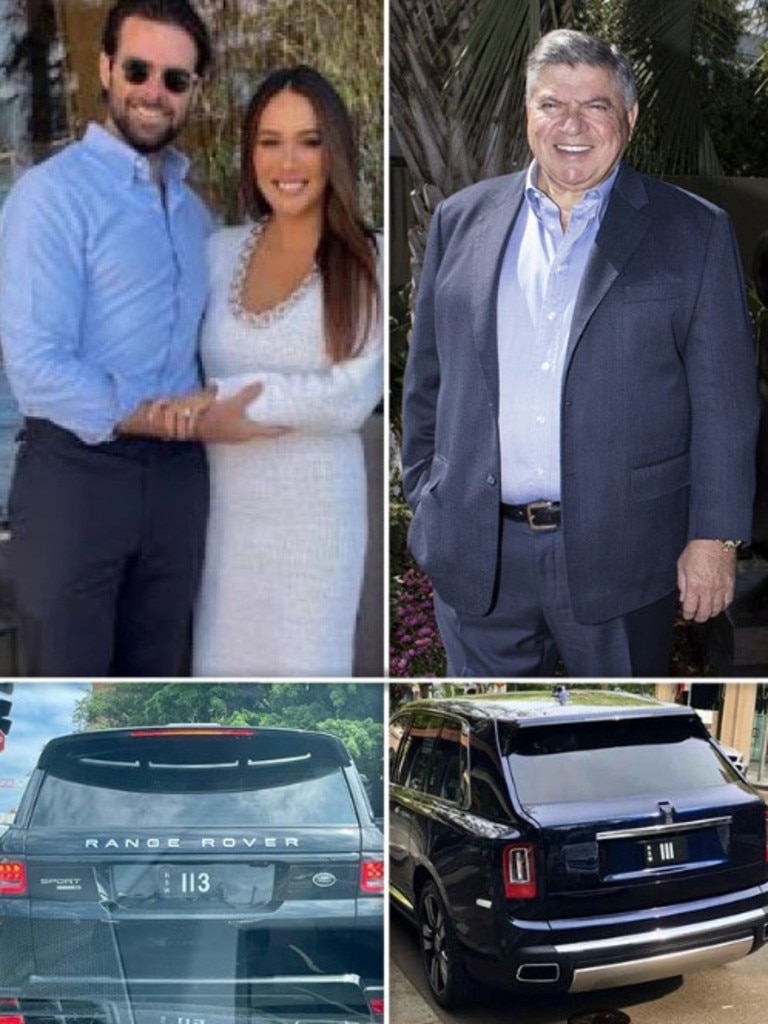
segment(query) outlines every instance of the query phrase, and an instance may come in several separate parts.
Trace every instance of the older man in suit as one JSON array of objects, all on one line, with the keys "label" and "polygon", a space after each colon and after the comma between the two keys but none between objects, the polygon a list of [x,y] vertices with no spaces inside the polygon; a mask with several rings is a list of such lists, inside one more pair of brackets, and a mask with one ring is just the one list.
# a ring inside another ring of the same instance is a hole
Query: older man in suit
[{"label": "older man in suit", "polygon": [[678,595],[686,618],[702,622],[722,611],[733,598],[736,550],[751,530],[757,403],[750,329],[739,260],[729,219],[723,211],[672,186],[639,174],[621,161],[639,112],[631,63],[616,48],[583,33],[560,30],[545,35],[528,59],[526,110],[533,161],[528,171],[478,183],[444,201],[433,216],[419,289],[405,385],[403,458],[405,490],[414,511],[409,540],[412,552],[434,582],[436,611],[452,677],[548,676],[561,656],[570,676],[665,676]]}]

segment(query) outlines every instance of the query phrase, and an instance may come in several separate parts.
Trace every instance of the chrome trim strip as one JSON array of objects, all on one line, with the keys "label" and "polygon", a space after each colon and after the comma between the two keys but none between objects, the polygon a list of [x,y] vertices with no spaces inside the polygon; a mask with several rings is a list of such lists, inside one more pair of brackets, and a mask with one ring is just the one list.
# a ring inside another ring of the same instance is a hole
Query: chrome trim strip
[{"label": "chrome trim strip", "polygon": [[688,938],[729,928],[753,925],[768,918],[768,908],[745,912],[715,920],[668,928],[659,928],[652,931],[604,939],[561,944],[556,944],[554,948],[558,954],[578,954],[607,949],[617,949],[628,946],[645,945]]},{"label": "chrome trim strip", "polygon": [[634,838],[676,832],[692,831],[707,826],[713,826],[728,825],[732,823],[732,815],[718,818],[706,819],[694,821],[643,827],[607,832],[601,832],[596,834],[597,841],[612,839]]},{"label": "chrome trim strip", "polygon": [[389,894],[394,899],[409,910],[414,911],[414,904],[406,898],[399,890],[392,885],[389,885]]},{"label": "chrome trim strip", "polygon": [[742,939],[681,952],[665,954],[644,959],[575,970],[569,993],[579,993],[619,985],[627,985],[656,980],[685,973],[689,970],[719,966],[745,956],[751,951],[752,937]]}]

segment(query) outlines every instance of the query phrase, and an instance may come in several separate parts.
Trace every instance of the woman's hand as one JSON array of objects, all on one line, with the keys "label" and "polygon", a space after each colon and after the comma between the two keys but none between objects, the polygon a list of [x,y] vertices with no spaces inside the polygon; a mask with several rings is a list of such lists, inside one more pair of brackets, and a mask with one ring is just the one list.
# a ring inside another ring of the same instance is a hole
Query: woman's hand
[{"label": "woman's hand", "polygon": [[262,438],[275,438],[289,432],[289,428],[255,421],[248,416],[248,406],[263,392],[263,386],[260,382],[247,385],[230,397],[213,402],[201,413],[197,422],[197,438],[208,443],[240,443]]}]

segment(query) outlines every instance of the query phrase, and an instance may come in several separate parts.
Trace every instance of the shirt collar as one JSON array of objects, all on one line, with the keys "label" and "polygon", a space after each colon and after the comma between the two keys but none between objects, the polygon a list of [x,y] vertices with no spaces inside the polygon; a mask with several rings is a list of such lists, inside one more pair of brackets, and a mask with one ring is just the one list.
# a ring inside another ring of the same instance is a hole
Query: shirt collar
[{"label": "shirt collar", "polygon": [[[83,138],[83,144],[128,184],[138,181],[151,181],[151,176],[149,160],[100,124],[90,123]],[[169,146],[162,154],[162,179],[166,184],[180,182],[185,178],[189,168],[189,159],[178,150]]]},{"label": "shirt collar", "polygon": [[[607,177],[595,187],[587,190],[573,210],[596,206],[598,222],[602,219],[614,184],[620,168],[620,162]],[[541,219],[543,215],[542,206],[553,202],[546,194],[536,186],[538,167],[537,161],[533,160],[527,171],[525,185],[525,197],[534,214]]]}]

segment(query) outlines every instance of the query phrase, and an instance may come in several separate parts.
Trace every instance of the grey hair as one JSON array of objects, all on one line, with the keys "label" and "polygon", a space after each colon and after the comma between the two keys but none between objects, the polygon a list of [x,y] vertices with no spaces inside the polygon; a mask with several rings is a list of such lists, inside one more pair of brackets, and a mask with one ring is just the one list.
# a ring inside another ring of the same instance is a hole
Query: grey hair
[{"label": "grey hair", "polygon": [[531,98],[541,69],[546,66],[566,64],[572,67],[581,64],[604,68],[614,76],[627,111],[637,102],[637,85],[631,62],[617,47],[589,34],[574,30],[558,29],[544,35],[528,57],[526,65],[526,100]]}]

